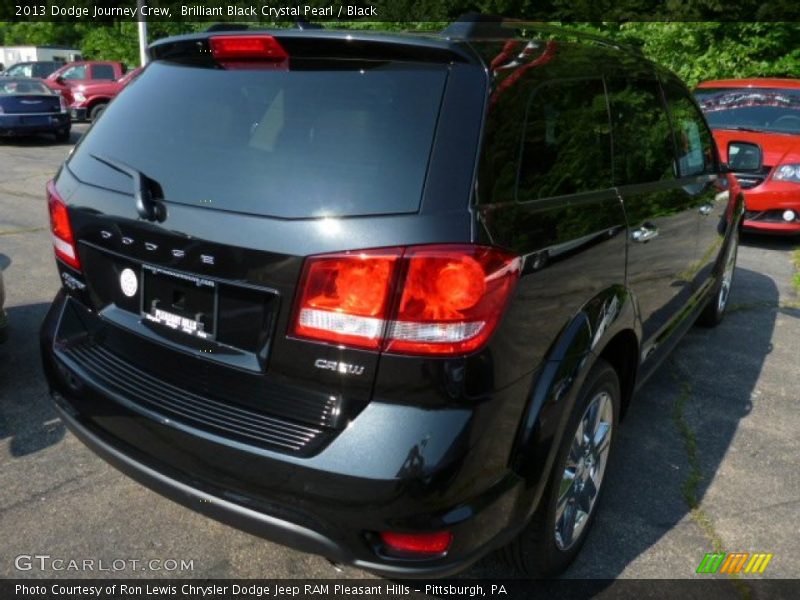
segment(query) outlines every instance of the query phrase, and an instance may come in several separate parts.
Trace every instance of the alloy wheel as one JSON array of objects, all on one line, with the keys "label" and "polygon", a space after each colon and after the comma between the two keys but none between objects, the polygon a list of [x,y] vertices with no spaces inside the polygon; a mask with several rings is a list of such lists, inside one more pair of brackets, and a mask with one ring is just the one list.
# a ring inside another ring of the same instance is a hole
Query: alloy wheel
[{"label": "alloy wheel", "polygon": [[606,391],[600,391],[593,398],[584,412],[579,422],[568,453],[560,485],[555,515],[555,541],[559,549],[563,551],[568,549],[578,540],[588,521],[597,499],[603,479],[609,454],[613,425],[613,407],[611,395]]},{"label": "alloy wheel", "polygon": [[737,254],[738,242],[738,236],[734,235],[731,240],[726,258],[720,290],[717,300],[717,309],[719,314],[723,313],[727,305],[731,291],[734,273]]}]

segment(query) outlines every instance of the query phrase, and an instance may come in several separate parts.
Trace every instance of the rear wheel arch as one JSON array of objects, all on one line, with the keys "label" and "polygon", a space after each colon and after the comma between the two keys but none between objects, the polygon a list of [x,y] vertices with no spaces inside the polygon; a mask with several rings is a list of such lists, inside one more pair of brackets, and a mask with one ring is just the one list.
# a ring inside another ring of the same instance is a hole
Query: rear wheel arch
[{"label": "rear wheel arch", "polygon": [[639,341],[634,329],[624,329],[613,336],[599,353],[599,357],[606,361],[616,370],[620,383],[621,398],[620,413],[620,420],[625,416],[634,394],[639,358]]},{"label": "rear wheel arch", "polygon": [[585,305],[562,330],[561,335],[553,344],[535,377],[526,407],[521,417],[518,431],[509,460],[510,468],[527,480],[532,493],[528,498],[535,507],[542,492],[578,393],[591,370],[600,358],[623,370],[625,375],[619,375],[624,391],[624,403],[629,402],[633,389],[638,358],[638,338],[635,332],[636,314],[633,298],[625,287],[615,285],[606,289]]},{"label": "rear wheel arch", "polygon": [[543,495],[529,521],[514,540],[503,549],[503,555],[518,573],[533,577],[552,577],[562,572],[576,556],[587,536],[597,512],[596,505],[604,488],[602,484],[619,421],[620,383],[614,367],[601,357],[597,357],[577,391],[574,405],[571,409],[565,434],[558,443],[554,467],[548,475]]}]

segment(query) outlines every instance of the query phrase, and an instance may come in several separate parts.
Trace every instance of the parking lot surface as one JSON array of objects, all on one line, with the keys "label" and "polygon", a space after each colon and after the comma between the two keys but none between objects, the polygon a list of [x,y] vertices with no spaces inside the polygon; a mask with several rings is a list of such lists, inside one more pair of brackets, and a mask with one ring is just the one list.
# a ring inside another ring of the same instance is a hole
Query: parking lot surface
[{"label": "parking lot surface", "polygon": [[[565,576],[576,578],[691,578],[706,551],[767,552],[774,555],[763,577],[796,577],[800,570],[800,473],[796,466],[800,451],[800,310],[792,281],[792,241],[746,238],[741,249],[730,313],[716,330],[693,328],[669,360],[639,393],[621,429],[596,524],[581,555]],[[352,567],[337,572],[326,560],[283,548],[209,520],[164,499],[115,471],[65,431],[52,409],[40,368],[37,334],[39,325],[59,283],[54,265],[43,188],[71,147],[43,139],[0,142],[0,265],[4,270],[12,338],[0,350],[0,577],[180,576],[201,578],[368,577]],[[95,560],[95,570],[56,572],[15,559],[20,555],[46,555],[67,560]],[[511,577],[500,559],[492,555],[465,572],[464,577]],[[123,570],[97,572],[101,560],[106,567],[128,562]],[[78,124],[73,130],[73,144],[87,127]]]}]

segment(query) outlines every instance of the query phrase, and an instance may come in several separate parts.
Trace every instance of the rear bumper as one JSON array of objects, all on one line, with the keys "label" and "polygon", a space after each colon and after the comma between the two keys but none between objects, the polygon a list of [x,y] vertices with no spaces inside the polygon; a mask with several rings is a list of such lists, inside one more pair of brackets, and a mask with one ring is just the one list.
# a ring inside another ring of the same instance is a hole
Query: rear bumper
[{"label": "rear bumper", "polygon": [[[412,407],[372,403],[318,455],[302,458],[219,438],[135,409],[135,399],[120,397],[62,358],[54,345],[65,306],[72,302],[61,292],[45,320],[42,331],[42,355],[47,378],[60,415],[71,431],[97,454],[128,475],[161,494],[214,519],[301,551],[319,554],[331,560],[392,577],[439,577],[458,572],[513,536],[524,523],[519,507],[530,508],[522,480],[507,469],[487,476],[479,467],[487,462],[470,454],[473,418],[472,410],[422,410]],[[445,529],[453,532],[453,543],[447,556],[424,559],[401,559],[385,555],[375,533],[381,531],[436,531]]]},{"label": "rear bumper", "polygon": [[66,113],[55,113],[51,115],[38,115],[34,116],[16,115],[0,115],[0,136],[29,135],[27,134],[56,132],[65,129],[69,129],[71,124],[69,115]]},{"label": "rear bumper", "polygon": [[318,531],[241,505],[208,493],[164,474],[135,460],[95,434],[69,413],[71,409],[68,401],[56,393],[54,397],[57,413],[70,431],[95,453],[123,473],[165,497],[216,520],[296,550],[321,555],[336,563],[349,565],[389,577],[444,577],[463,570],[485,554],[478,548],[469,555],[428,564],[421,561],[389,562],[359,558],[346,546]]}]

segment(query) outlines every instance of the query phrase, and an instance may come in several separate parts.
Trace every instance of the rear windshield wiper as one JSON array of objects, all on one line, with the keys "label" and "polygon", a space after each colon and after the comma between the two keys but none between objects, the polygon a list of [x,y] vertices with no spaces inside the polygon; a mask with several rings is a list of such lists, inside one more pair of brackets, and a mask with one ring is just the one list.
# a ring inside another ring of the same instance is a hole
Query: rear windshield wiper
[{"label": "rear windshield wiper", "polygon": [[115,170],[132,178],[134,186],[134,196],[137,211],[140,217],[149,221],[163,222],[166,218],[166,208],[163,203],[163,191],[157,182],[140,171],[118,160],[105,156],[90,154],[91,157]]}]

